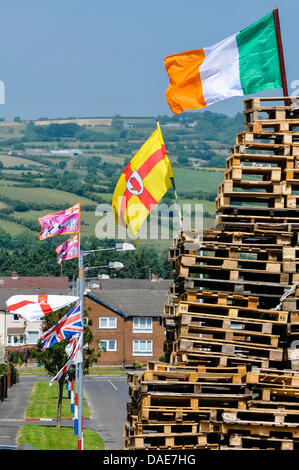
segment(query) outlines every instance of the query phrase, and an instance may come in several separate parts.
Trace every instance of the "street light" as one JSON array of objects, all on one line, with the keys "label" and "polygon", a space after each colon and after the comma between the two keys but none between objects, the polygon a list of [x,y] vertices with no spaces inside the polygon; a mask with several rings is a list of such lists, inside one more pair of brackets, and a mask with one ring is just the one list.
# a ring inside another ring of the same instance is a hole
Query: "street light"
[{"label": "street light", "polygon": [[[91,269],[107,267],[111,269],[121,269],[125,266],[119,262],[109,262],[108,266],[84,267],[84,256],[95,252],[112,251],[129,251],[137,249],[131,244],[129,243],[116,243],[115,247],[111,248],[104,248],[86,251],[80,250],[79,257],[79,265],[78,288],[78,296],[80,297],[81,311],[81,316],[83,315],[84,307],[84,282],[85,284],[84,274],[87,270]],[[78,435],[80,443],[80,450],[83,450],[83,368],[82,363],[76,372],[78,375],[79,388],[80,392],[79,394],[78,411]],[[81,347],[83,351],[83,336],[82,334],[81,343]]]},{"label": "street light", "polygon": [[116,243],[116,244],[114,247],[110,248],[105,248],[90,250],[86,251],[82,251],[83,255],[84,256],[88,254],[96,252],[109,251],[129,251],[136,250],[135,246],[133,244],[127,243]]},{"label": "street light", "polygon": [[109,262],[109,264],[107,265],[100,265],[96,266],[84,267],[84,271],[89,271],[87,270],[93,269],[106,268],[119,270],[124,268],[124,264],[116,261],[117,262]]}]

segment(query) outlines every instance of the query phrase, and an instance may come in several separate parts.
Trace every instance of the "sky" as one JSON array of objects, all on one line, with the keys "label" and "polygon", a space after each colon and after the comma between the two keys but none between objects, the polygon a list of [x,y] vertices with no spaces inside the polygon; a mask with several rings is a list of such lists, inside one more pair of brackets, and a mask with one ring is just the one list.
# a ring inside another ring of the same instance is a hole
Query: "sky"
[{"label": "sky", "polygon": [[[0,24],[0,79],[5,85],[5,103],[0,105],[0,117],[10,120],[17,116],[26,119],[74,117],[129,116],[156,116],[164,114],[173,115],[164,96],[169,82],[163,61],[164,56],[188,50],[209,46],[248,26],[267,14],[276,6],[279,10],[289,92],[293,91],[292,87],[299,88],[298,35],[299,0],[252,0],[245,2],[238,0],[105,0],[0,0],[1,9]],[[243,98],[235,97],[210,106],[206,109],[232,116],[243,111]],[[281,96],[282,89],[257,94],[257,96]]]}]

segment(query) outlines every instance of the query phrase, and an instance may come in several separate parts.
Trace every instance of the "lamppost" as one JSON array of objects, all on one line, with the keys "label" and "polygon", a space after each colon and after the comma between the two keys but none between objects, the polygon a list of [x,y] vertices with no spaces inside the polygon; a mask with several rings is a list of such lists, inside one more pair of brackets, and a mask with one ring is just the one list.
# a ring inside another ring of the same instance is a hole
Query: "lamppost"
[{"label": "lamppost", "polygon": [[[84,256],[97,252],[110,251],[131,251],[136,249],[135,246],[129,243],[116,243],[114,247],[110,248],[103,248],[85,251],[80,249],[79,260],[78,292],[80,300],[81,310],[81,320],[83,325],[84,307],[84,272],[90,269],[100,268],[105,266],[88,267],[84,268]],[[83,442],[83,369],[84,365],[82,361],[82,363],[78,364],[78,370],[76,376],[76,378],[78,374],[79,396],[78,405],[78,450],[83,450],[84,447]],[[125,266],[121,263],[117,262],[112,262],[107,265],[113,269],[121,269]],[[84,344],[83,339],[83,333],[81,336],[81,351],[83,357],[83,348]]]}]

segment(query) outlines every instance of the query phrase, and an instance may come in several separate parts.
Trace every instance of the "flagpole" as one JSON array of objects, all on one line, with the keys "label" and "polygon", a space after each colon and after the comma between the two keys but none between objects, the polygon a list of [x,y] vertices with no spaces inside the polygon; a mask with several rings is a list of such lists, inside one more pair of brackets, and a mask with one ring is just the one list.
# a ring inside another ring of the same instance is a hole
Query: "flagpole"
[{"label": "flagpole", "polygon": [[[178,208],[180,223],[180,229],[182,233],[183,231],[183,218],[182,214],[180,201],[178,196],[174,180],[174,177],[170,177],[171,181],[174,192],[174,194]],[[161,130],[160,126],[159,121],[160,120],[156,119],[157,126],[160,138],[163,146],[165,147],[164,141]]]},{"label": "flagpole", "polygon": [[[82,362],[78,364],[79,391],[78,398],[78,450],[84,450],[83,441],[83,359]],[[84,272],[83,251],[81,248],[81,235],[79,231],[79,271],[78,276],[79,284],[78,282],[80,303],[81,320],[83,326],[84,304]],[[82,359],[83,357],[83,331],[78,339],[81,343],[81,347]]]},{"label": "flagpole", "polygon": [[[287,84],[286,73],[284,57],[282,41],[279,16],[278,9],[277,7],[273,9],[275,26],[277,42],[279,57],[280,67],[282,82],[283,92],[284,96],[288,96],[288,88]],[[285,106],[289,106],[290,104],[290,100],[286,98],[285,102]]]}]

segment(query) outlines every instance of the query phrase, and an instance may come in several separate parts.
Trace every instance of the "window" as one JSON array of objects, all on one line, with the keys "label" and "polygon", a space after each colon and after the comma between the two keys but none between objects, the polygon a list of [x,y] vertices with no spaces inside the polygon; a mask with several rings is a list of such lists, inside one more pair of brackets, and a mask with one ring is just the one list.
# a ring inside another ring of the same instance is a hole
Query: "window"
[{"label": "window", "polygon": [[39,337],[39,333],[34,331],[30,332],[28,332],[28,338],[27,340],[28,344],[37,344]]},{"label": "window", "polygon": [[152,333],[152,317],[134,317],[133,320],[133,333]]},{"label": "window", "polygon": [[13,346],[19,346],[25,344],[25,337],[22,335],[8,335],[7,338],[7,344]]},{"label": "window", "polygon": [[133,355],[138,356],[152,356],[152,340],[133,340]]},{"label": "window", "polygon": [[99,328],[102,329],[116,329],[117,327],[117,318],[113,317],[100,317],[99,320]]},{"label": "window", "polygon": [[112,352],[117,351],[117,341],[115,340],[100,340],[99,343],[99,350],[102,352]]}]

